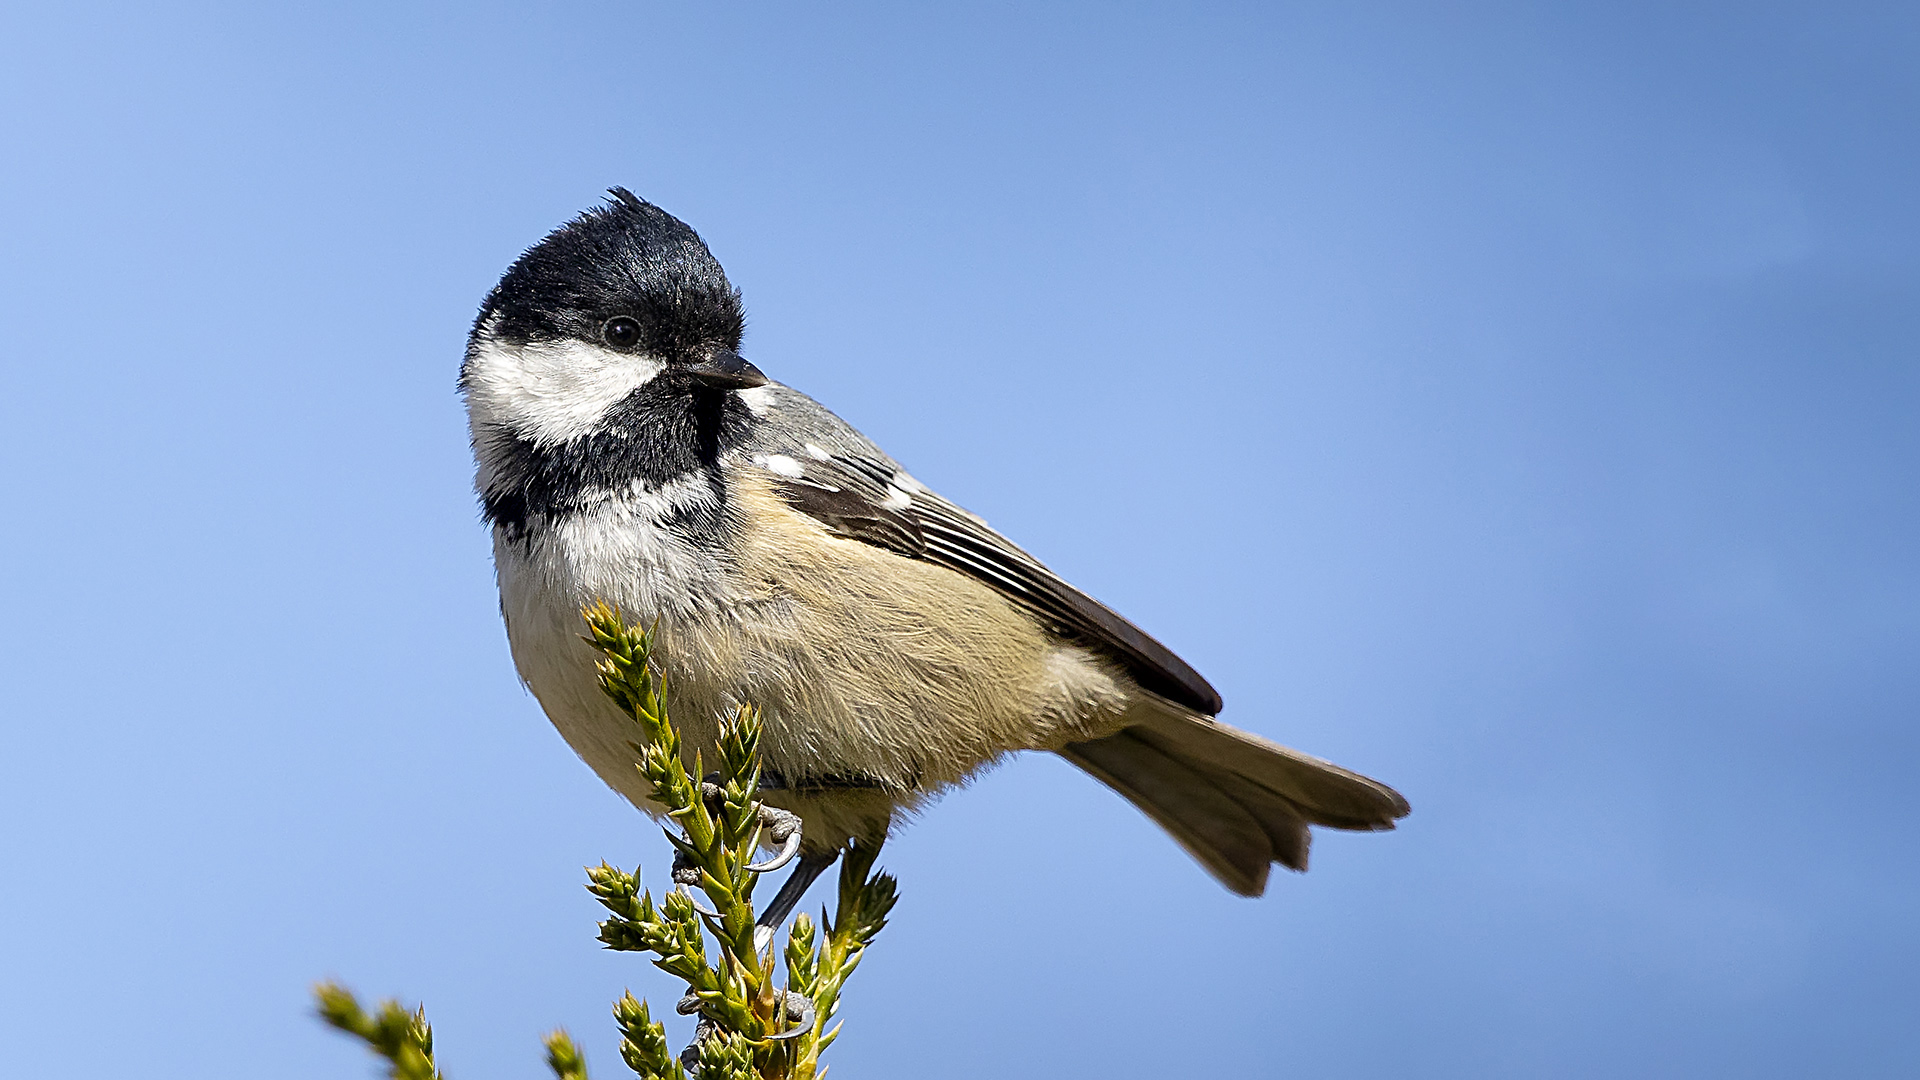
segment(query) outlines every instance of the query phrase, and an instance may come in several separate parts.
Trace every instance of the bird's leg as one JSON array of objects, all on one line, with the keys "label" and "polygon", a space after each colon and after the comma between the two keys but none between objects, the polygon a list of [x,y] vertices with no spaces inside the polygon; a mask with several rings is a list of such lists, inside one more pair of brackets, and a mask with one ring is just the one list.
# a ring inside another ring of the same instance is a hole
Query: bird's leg
[{"label": "bird's leg", "polygon": [[780,1033],[767,1035],[767,1039],[776,1041],[792,1039],[813,1030],[817,1016],[817,1008],[811,998],[793,991],[784,991],[784,1009],[786,1018],[792,1025]]},{"label": "bird's leg", "polygon": [[755,944],[757,950],[764,951],[776,931],[796,906],[807,889],[839,856],[837,849],[821,853],[803,853],[779,891],[756,919]]},{"label": "bird's leg", "polygon": [[[713,1020],[701,1014],[697,1022],[693,1038],[681,1053],[679,1059],[683,1067],[690,1073],[697,1069],[699,1058],[699,1049],[701,1042],[711,1035],[717,1026]],[[685,1015],[697,1014],[700,1007],[699,999],[691,993],[681,1001],[677,1011]],[[693,1003],[689,1009],[689,1002]]]},{"label": "bird's leg", "polygon": [[[755,921],[755,952],[765,952],[777,930],[796,906],[807,889],[839,856],[838,850],[821,853],[799,854],[796,864],[779,891]],[[782,844],[783,851],[766,865],[749,867],[761,873],[777,869],[793,858],[800,841],[800,819],[789,812],[762,805],[762,823],[771,837]],[[778,1040],[794,1038],[813,1029],[818,1011],[813,1001],[805,995],[787,990],[784,995],[784,1011],[792,1026],[767,1038]],[[690,1070],[697,1066],[700,1042],[715,1030],[714,1020],[701,1015],[693,1039],[683,1051],[679,1060]],[[682,856],[676,855],[673,873],[676,883],[691,895],[691,887],[697,884],[700,871]],[[676,1008],[684,1015],[699,1015],[702,1003],[691,988]]]},{"label": "bird's leg", "polygon": [[[799,856],[800,861],[771,902],[756,919],[755,952],[764,952],[777,929],[796,905],[807,888],[836,857],[837,853],[823,855],[800,855],[802,836],[802,820],[797,814],[762,801],[758,805],[759,816],[765,839],[781,846],[779,852],[770,860],[748,866],[755,873],[767,873],[785,866]],[[762,771],[761,785],[762,791],[789,789],[788,785],[778,772]]]},{"label": "bird's leg", "polygon": [[[819,856],[799,855],[803,826],[797,814],[762,803],[759,807],[760,822],[769,839],[781,845],[781,851],[764,863],[750,864],[746,869],[758,875],[778,870],[799,856],[799,863],[772,902],[756,921],[755,951],[764,951],[773,932],[792,910],[805,890],[837,856],[837,852]],[[701,871],[685,853],[676,849],[671,875],[676,885],[699,913],[716,918],[720,915],[699,901],[693,891],[700,883]],[[809,859],[818,863],[809,868]]]},{"label": "bird's leg", "polygon": [[[838,858],[838,851],[816,854],[801,854],[802,820],[797,814],[762,802],[758,807],[759,822],[766,839],[779,846],[780,851],[766,862],[751,864],[746,868],[757,875],[775,871],[798,859],[798,863],[773,899],[755,921],[755,950],[764,953],[774,934],[818,876]],[[784,996],[783,1011],[792,1024],[787,1030],[767,1037],[774,1039],[791,1039],[813,1029],[817,1011],[812,999],[789,990]],[[702,872],[686,854],[676,849],[671,875],[676,885],[700,913],[719,917],[693,897]],[[699,1043],[713,1032],[715,1024],[709,1017],[700,1016],[693,1041],[682,1051],[681,1062],[690,1069],[697,1065]],[[717,774],[706,777],[701,786],[702,797],[716,812],[723,795]],[[683,1015],[698,1015],[702,1006],[699,997],[690,989],[676,1007]]]},{"label": "bird's leg", "polygon": [[[764,954],[778,928],[792,911],[808,888],[838,857],[839,852],[835,850],[824,853],[799,854],[797,863],[777,894],[756,919],[754,942],[756,951]],[[784,1011],[791,1024],[786,1030],[766,1037],[776,1040],[790,1039],[813,1030],[818,1010],[810,997],[787,990],[784,994]],[[712,1031],[713,1023],[702,1016],[693,1041],[682,1053],[681,1062],[691,1069],[697,1063],[699,1042]],[[690,992],[681,1004],[682,1011],[698,1012],[700,1000]],[[798,820],[795,816],[794,838],[797,849]]]},{"label": "bird's leg", "polygon": [[[751,871],[764,874],[784,867],[798,857],[799,861],[778,893],[756,919],[754,945],[756,953],[765,953],[778,928],[819,874],[837,858],[837,851],[813,855],[801,855],[802,820],[796,813],[761,802],[757,809],[766,840],[780,845],[780,851],[770,860],[748,866]],[[778,1040],[794,1038],[813,1029],[817,1009],[810,997],[791,991],[785,991],[782,1010],[793,1025],[781,1032],[767,1037]]]}]

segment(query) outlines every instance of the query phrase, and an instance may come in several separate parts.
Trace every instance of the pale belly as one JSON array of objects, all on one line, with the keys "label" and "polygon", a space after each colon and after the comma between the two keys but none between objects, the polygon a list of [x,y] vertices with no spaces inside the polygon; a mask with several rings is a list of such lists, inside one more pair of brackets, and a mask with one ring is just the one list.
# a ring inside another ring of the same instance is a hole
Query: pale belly
[{"label": "pale belly", "polygon": [[519,672],[567,742],[605,782],[649,813],[648,787],[634,766],[637,729],[597,688],[593,649],[581,640],[583,605],[604,599],[633,622],[658,623],[656,656],[665,677],[665,701],[688,749],[712,750],[720,719],[747,703],[763,710],[763,764],[791,787],[767,798],[803,814],[810,848],[885,828],[892,809],[911,806],[1015,749],[1048,749],[1115,731],[1135,687],[1126,676],[1079,647],[1057,641],[1000,595],[962,575],[829,534],[769,500],[747,519],[765,524],[736,539],[729,561],[704,555],[650,522],[646,506],[608,503],[522,544],[496,536],[495,556],[511,647]]}]

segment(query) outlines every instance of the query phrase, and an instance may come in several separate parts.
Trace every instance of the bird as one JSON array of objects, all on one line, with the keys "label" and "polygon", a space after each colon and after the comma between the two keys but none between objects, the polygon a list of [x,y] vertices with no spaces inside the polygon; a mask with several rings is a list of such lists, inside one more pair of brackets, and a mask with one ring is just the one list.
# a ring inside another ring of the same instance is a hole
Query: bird
[{"label": "bird", "polygon": [[470,331],[458,383],[467,411],[481,516],[489,527],[502,614],[516,671],[567,743],[605,783],[641,810],[659,815],[633,745],[631,722],[597,687],[594,651],[580,634],[583,607],[602,602],[653,624],[663,699],[690,750],[715,745],[722,719],[747,704],[761,711],[762,798],[799,819],[798,864],[759,922],[775,926],[848,844],[874,843],[913,812],[1011,753],[1056,753],[1139,808],[1232,893],[1261,896],[1273,865],[1306,870],[1312,826],[1361,831],[1391,830],[1410,804],[1386,784],[1218,721],[1223,699],[1194,668],[1126,619],[1065,581],[978,517],[927,487],[852,426],[800,391],[773,380],[742,356],[743,298],[693,227],[619,187],[521,253],[485,298]]}]

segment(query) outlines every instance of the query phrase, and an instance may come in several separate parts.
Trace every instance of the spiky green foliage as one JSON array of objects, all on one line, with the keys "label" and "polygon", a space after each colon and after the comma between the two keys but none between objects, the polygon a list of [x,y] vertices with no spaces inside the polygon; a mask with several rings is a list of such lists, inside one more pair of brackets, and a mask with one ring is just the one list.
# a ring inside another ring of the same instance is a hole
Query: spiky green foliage
[{"label": "spiky green foliage", "polygon": [[557,1080],[588,1080],[584,1058],[565,1030],[556,1030],[545,1037],[544,1041],[547,1051],[546,1061]]},{"label": "spiky green foliage", "polygon": [[[696,753],[689,768],[661,698],[658,675],[649,662],[654,645],[651,633],[627,623],[609,607],[600,604],[586,610],[590,641],[604,654],[599,667],[602,689],[634,719],[645,740],[634,744],[655,796],[685,835],[670,838],[685,862],[698,871],[698,886],[715,914],[702,914],[685,894],[669,891],[657,904],[637,877],[607,864],[588,869],[590,890],[611,915],[601,926],[601,940],[609,949],[653,953],[655,966],[686,982],[699,1011],[714,1027],[697,1048],[702,1080],[728,1075],[809,1080],[820,1073],[819,1054],[838,1034],[825,1026],[838,1010],[840,990],[896,900],[894,879],[871,872],[879,842],[855,844],[846,854],[840,878],[839,913],[816,946],[812,920],[801,915],[786,942],[787,984],[776,985],[774,948],[756,952],[751,894],[756,875],[748,868],[759,845],[761,824],[758,800],[760,719],[749,707],[722,723],[715,771],[702,786],[704,760]],[[788,1040],[769,1037],[791,1033],[787,990],[814,1000],[814,1024]],[[630,1034],[622,1048],[630,1063],[645,1052]],[[704,946],[709,933],[719,948],[710,960]],[[626,1032],[626,1004],[615,1009]]]},{"label": "spiky green foliage", "polygon": [[790,932],[787,953],[790,988],[814,1000],[817,1015],[812,1035],[796,1047],[799,1052],[792,1075],[804,1080],[825,1071],[817,1064],[819,1054],[838,1037],[839,1025],[826,1026],[838,1011],[840,991],[863,956],[867,946],[883,927],[896,898],[895,880],[889,875],[870,873],[879,847],[856,843],[843,857],[839,883],[838,917],[827,921],[826,932],[817,950],[812,945],[815,933],[811,918],[803,914],[796,918]]},{"label": "spiky green foliage", "polygon": [[684,1076],[684,1069],[669,1049],[663,1025],[651,1020],[647,1004],[627,992],[615,1003],[613,1012],[622,1037],[620,1051],[624,1062],[643,1080],[673,1080]]},{"label": "spiky green foliage", "polygon": [[[750,707],[723,721],[711,775],[697,750],[689,760],[663,703],[652,632],[627,622],[605,603],[584,610],[589,642],[603,654],[598,666],[601,689],[635,722],[637,765],[672,825],[666,834],[709,906],[704,913],[687,892],[672,889],[657,902],[638,877],[608,864],[587,868],[589,890],[610,915],[599,926],[599,940],[611,950],[652,954],[654,965],[689,986],[685,1004],[704,1020],[685,1063],[671,1052],[663,1024],[652,1019],[647,1003],[627,993],[613,1005],[623,1062],[642,1080],[687,1080],[690,1063],[701,1080],[813,1080],[824,1073],[819,1054],[837,1038],[840,992],[895,903],[895,879],[872,870],[880,841],[855,843],[842,861],[837,913],[819,934],[810,916],[796,917],[784,950],[788,978],[777,980],[775,948],[756,951],[752,893],[758,874],[750,868],[762,841],[763,813],[758,799],[760,718]],[[390,1000],[369,1017],[349,992],[330,982],[315,989],[320,1014],[329,1024],[358,1037],[388,1062],[392,1080],[442,1080],[432,1057],[432,1035],[421,1010],[409,1013]],[[547,1062],[557,1080],[588,1080],[584,1058],[564,1030],[546,1036]],[[812,999],[814,1022],[802,1032],[789,1008],[789,992]]]},{"label": "spiky green foliage", "polygon": [[432,1030],[425,1020],[424,1006],[409,1013],[394,1000],[386,1000],[369,1016],[352,993],[336,983],[324,982],[315,987],[316,1010],[323,1021],[342,1031],[358,1037],[375,1053],[385,1059],[391,1080],[444,1080],[434,1063]]}]

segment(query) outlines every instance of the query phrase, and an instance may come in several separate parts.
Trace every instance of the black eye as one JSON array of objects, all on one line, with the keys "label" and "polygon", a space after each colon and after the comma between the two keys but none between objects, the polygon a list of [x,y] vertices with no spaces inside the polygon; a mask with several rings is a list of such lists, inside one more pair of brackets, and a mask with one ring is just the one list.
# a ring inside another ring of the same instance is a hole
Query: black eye
[{"label": "black eye", "polygon": [[629,317],[622,316],[610,319],[603,325],[603,337],[608,344],[621,349],[629,348],[636,344],[640,336],[640,327],[637,321]]}]

